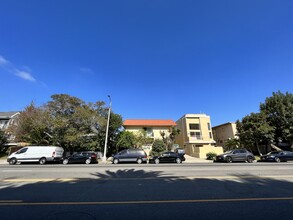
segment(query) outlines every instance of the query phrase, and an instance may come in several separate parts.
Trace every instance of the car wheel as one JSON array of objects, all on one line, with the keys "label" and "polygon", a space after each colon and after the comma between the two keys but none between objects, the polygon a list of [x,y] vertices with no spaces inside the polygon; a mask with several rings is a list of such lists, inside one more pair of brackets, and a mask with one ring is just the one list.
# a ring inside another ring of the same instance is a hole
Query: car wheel
[{"label": "car wheel", "polygon": [[68,164],[69,160],[68,159],[64,159],[63,162],[64,165]]},{"label": "car wheel", "polygon": [[181,163],[181,159],[179,158],[177,158],[176,161],[176,163],[179,163],[177,164]]},{"label": "car wheel", "polygon": [[160,162],[158,158],[157,159],[156,158],[154,162],[157,164],[161,163]]},{"label": "car wheel", "polygon": [[39,161],[40,164],[43,165],[46,163],[46,158],[41,158]]},{"label": "car wheel", "polygon": [[232,157],[228,156],[227,158],[226,156],[226,162],[228,163],[232,163]]},{"label": "car wheel", "polygon": [[250,163],[254,162],[253,161],[253,158],[250,156],[247,157],[247,162]]},{"label": "car wheel", "polygon": [[15,158],[13,158],[9,160],[9,164],[11,165],[15,165],[17,163],[17,159]]},{"label": "car wheel", "polygon": [[118,164],[119,162],[119,161],[116,157],[113,161],[114,164]]},{"label": "car wheel", "polygon": [[275,162],[279,163],[280,162],[280,158],[276,157],[275,158]]},{"label": "car wheel", "polygon": [[86,164],[90,164],[91,162],[90,158],[89,160],[88,158],[85,162]]},{"label": "car wheel", "polygon": [[137,163],[140,164],[142,163],[142,159],[140,157],[138,160],[137,158]]}]

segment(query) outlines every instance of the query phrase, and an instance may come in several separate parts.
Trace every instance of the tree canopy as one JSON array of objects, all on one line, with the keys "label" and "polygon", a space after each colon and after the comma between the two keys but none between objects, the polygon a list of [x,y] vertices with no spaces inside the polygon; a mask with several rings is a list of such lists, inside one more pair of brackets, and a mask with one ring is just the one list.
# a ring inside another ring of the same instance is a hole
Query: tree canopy
[{"label": "tree canopy", "polygon": [[272,143],[280,144],[280,143],[289,145],[293,146],[293,95],[287,92],[284,94],[279,91],[271,95],[273,96],[265,98],[265,102],[260,104],[260,113],[252,113],[244,117],[243,117],[241,121],[237,120],[237,130],[241,145],[249,147],[261,153],[259,147],[261,145],[267,146],[267,150]]},{"label": "tree canopy", "polygon": [[[33,103],[26,107],[24,111],[19,116],[17,125],[13,130],[16,137],[17,141],[21,141],[28,142],[32,144],[49,144],[63,146],[67,151],[88,150],[95,150],[99,151],[103,150],[105,140],[106,126],[108,114],[108,107],[106,107],[104,102],[98,101],[95,103],[86,103],[81,99],[65,94],[56,94],[51,96],[52,100],[40,107],[36,107]],[[115,140],[119,130],[122,125],[122,117],[119,115],[111,112],[109,131],[109,142],[108,146],[109,148],[113,147],[113,140]]]}]

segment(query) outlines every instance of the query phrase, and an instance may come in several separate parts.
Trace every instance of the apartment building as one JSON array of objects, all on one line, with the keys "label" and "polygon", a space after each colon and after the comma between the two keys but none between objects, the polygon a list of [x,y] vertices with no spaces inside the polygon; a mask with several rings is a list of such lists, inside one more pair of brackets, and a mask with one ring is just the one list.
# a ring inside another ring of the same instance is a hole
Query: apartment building
[{"label": "apartment building", "polygon": [[10,126],[14,124],[15,124],[15,119],[20,113],[21,112],[12,111],[10,112],[0,112],[0,129],[4,130],[6,129]]},{"label": "apartment building", "polygon": [[215,125],[212,129],[214,138],[216,142],[216,145],[224,148],[225,150],[225,142],[229,139],[235,138],[237,137],[236,134],[237,132],[236,123],[233,122],[229,122],[227,123],[216,126]]},{"label": "apartment building", "polygon": [[[139,134],[142,130],[145,131],[147,137],[154,140],[157,139],[162,139],[161,133],[164,132],[166,137],[170,135],[172,128],[176,126],[176,123],[172,120],[159,120],[139,119],[128,119],[124,121],[123,126],[127,132],[128,131],[129,131],[135,134]],[[142,147],[148,155],[151,150],[152,146],[151,144],[150,144]]]},{"label": "apartment building", "polygon": [[223,148],[215,146],[216,142],[213,138],[212,129],[210,120],[210,116],[203,114],[185,114],[176,122],[177,126],[182,132],[176,137],[176,141],[181,147],[185,149],[186,153],[188,155],[200,158],[206,158],[206,154],[209,152],[213,152],[219,154],[223,153]]},{"label": "apartment building", "polygon": [[16,144],[14,143],[15,137],[9,133],[9,127],[10,127],[16,124],[16,119],[20,112],[15,111],[12,111],[8,112],[0,112],[0,130],[4,130],[6,133],[8,137],[8,142],[11,143]]}]

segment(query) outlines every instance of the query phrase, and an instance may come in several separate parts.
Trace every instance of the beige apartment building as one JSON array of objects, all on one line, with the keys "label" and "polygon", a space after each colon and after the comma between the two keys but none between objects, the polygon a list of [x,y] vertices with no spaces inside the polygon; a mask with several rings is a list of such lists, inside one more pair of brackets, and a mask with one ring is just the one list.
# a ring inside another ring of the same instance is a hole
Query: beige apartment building
[{"label": "beige apartment building", "polygon": [[214,138],[216,142],[216,146],[219,146],[224,148],[225,150],[225,142],[229,139],[238,137],[236,135],[237,132],[236,123],[230,122],[216,126],[212,128]]},{"label": "beige apartment building", "polygon": [[[128,131],[129,131],[135,134],[139,134],[143,129],[145,132],[147,137],[154,140],[157,139],[162,139],[161,132],[164,132],[166,137],[169,136],[171,131],[172,131],[172,127],[176,127],[176,123],[172,120],[159,120],[139,119],[128,119],[124,121],[123,126],[127,132]],[[152,144],[148,144],[150,145],[142,146],[142,147],[148,155],[152,148]]]},{"label": "beige apartment building", "polygon": [[223,153],[223,148],[214,146],[216,143],[213,137],[210,119],[210,116],[203,114],[185,114],[176,122],[177,126],[181,131],[180,135],[176,136],[176,141],[181,147],[185,149],[186,153],[188,155],[200,158],[206,158],[206,154],[210,152],[215,152],[213,153],[219,154]]}]

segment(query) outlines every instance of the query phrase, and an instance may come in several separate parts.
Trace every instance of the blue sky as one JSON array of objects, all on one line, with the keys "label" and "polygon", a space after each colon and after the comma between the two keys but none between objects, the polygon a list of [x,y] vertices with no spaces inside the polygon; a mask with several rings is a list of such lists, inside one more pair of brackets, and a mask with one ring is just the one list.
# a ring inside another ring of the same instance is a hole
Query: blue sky
[{"label": "blue sky", "polygon": [[111,95],[113,103],[113,110],[125,119],[178,119],[185,114],[196,113],[204,113],[210,115],[213,126],[239,119],[252,112],[258,112],[260,103],[274,91],[293,92],[293,1],[288,0],[178,0],[26,0],[0,0],[0,59],[1,93],[0,111],[21,110],[33,101],[39,106],[50,100],[50,95],[63,93],[75,96],[87,102],[102,101],[108,102],[107,94]]}]

